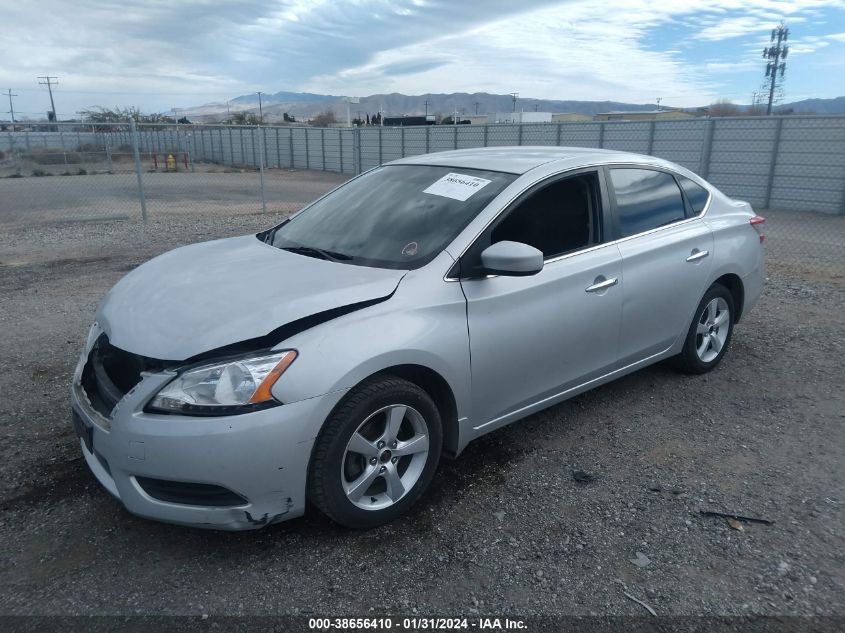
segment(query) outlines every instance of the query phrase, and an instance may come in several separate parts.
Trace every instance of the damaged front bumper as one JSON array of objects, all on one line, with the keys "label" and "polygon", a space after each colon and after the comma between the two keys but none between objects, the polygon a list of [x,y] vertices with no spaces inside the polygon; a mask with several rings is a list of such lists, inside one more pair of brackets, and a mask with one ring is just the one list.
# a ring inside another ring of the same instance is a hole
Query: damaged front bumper
[{"label": "damaged front bumper", "polygon": [[344,393],[340,392],[240,415],[216,417],[200,417],[144,413],[144,405],[173,376],[166,374],[144,374],[142,380],[122,398],[107,419],[92,406],[80,381],[84,358],[75,372],[71,393],[74,424],[86,462],[98,481],[131,512],[142,517],[196,527],[229,530],[253,529],[303,515],[305,507],[307,470],[316,431]]}]

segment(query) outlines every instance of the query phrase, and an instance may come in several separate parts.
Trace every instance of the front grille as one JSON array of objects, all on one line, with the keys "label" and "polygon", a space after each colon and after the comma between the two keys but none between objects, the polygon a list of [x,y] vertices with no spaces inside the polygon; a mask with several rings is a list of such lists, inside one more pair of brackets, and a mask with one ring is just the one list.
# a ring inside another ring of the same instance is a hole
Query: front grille
[{"label": "front grille", "polygon": [[109,418],[116,404],[135,386],[140,382],[142,371],[159,371],[165,368],[169,363],[131,353],[111,345],[106,334],[102,334],[95,343],[90,352],[81,377],[82,386],[93,408],[104,417]]},{"label": "front grille", "polygon": [[161,501],[186,505],[201,506],[224,507],[241,506],[249,503],[246,499],[234,492],[221,486],[209,484],[172,481],[139,476],[134,477],[140,487],[151,497]]}]

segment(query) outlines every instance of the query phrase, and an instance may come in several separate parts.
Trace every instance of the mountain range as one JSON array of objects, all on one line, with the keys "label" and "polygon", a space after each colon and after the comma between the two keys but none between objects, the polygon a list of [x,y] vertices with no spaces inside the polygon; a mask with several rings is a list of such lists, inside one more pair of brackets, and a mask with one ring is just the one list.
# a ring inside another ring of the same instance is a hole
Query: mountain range
[{"label": "mountain range", "polygon": [[[349,105],[352,117],[377,114],[380,110],[387,116],[430,114],[450,115],[457,110],[461,115],[484,114],[512,111],[514,105],[511,95],[483,93],[462,93],[409,95],[392,93],[362,96],[359,103]],[[334,112],[339,121],[345,121],[347,106],[343,96],[281,91],[276,93],[261,93],[261,105],[265,122],[281,121],[285,112],[302,120],[330,110]],[[639,111],[656,109],[658,105],[653,103],[639,104],[611,101],[558,100],[519,98],[516,104],[516,110],[554,112],[569,112],[587,115],[616,110]],[[243,111],[258,113],[259,98],[257,93],[239,96],[226,103],[213,103],[183,109],[187,115],[197,122],[218,120],[226,117],[226,112]],[[777,111],[810,112],[820,114],[845,114],[845,96],[830,99],[810,99],[777,105]],[[750,106],[738,105],[741,112]],[[663,103],[664,108],[672,107]],[[691,111],[697,108],[684,108]]]}]

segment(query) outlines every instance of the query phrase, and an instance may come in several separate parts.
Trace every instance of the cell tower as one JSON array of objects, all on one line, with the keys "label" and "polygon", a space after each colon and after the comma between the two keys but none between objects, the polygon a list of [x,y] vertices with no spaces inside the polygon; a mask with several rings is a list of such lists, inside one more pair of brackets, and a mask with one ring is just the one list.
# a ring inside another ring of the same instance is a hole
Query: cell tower
[{"label": "cell tower", "polygon": [[779,26],[772,30],[770,41],[773,45],[763,49],[763,57],[766,61],[766,68],[765,79],[762,86],[768,93],[767,115],[771,115],[773,104],[781,99],[783,95],[783,83],[785,71],[785,62],[789,49],[784,43],[788,40],[789,30],[782,21]]}]

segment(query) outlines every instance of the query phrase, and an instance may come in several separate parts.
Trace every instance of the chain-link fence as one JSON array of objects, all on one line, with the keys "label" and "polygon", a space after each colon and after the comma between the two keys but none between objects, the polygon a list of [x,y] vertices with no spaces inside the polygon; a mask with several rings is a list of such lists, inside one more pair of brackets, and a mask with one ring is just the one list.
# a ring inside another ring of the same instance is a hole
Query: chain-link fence
[{"label": "chain-link fence", "polygon": [[[0,130],[0,225],[25,226],[44,223],[131,219],[139,220],[181,213],[290,213],[324,192],[326,188],[340,183],[355,170],[352,159],[352,130],[221,126],[105,124],[50,124]],[[316,170],[297,177],[296,187],[290,185],[293,169]]]},{"label": "chain-link fence", "polygon": [[556,124],[516,124],[403,127],[324,128],[277,126],[86,124],[74,123],[8,126],[0,132],[0,226],[12,227],[55,222],[158,218],[173,214],[289,213],[350,176],[394,159],[433,152],[485,146],[552,145],[609,148],[659,156],[691,168],[731,196],[751,202],[755,208],[769,215],[770,250],[804,253],[805,266],[843,269],[845,248],[845,116],[792,116],[648,121],[567,122]]}]

